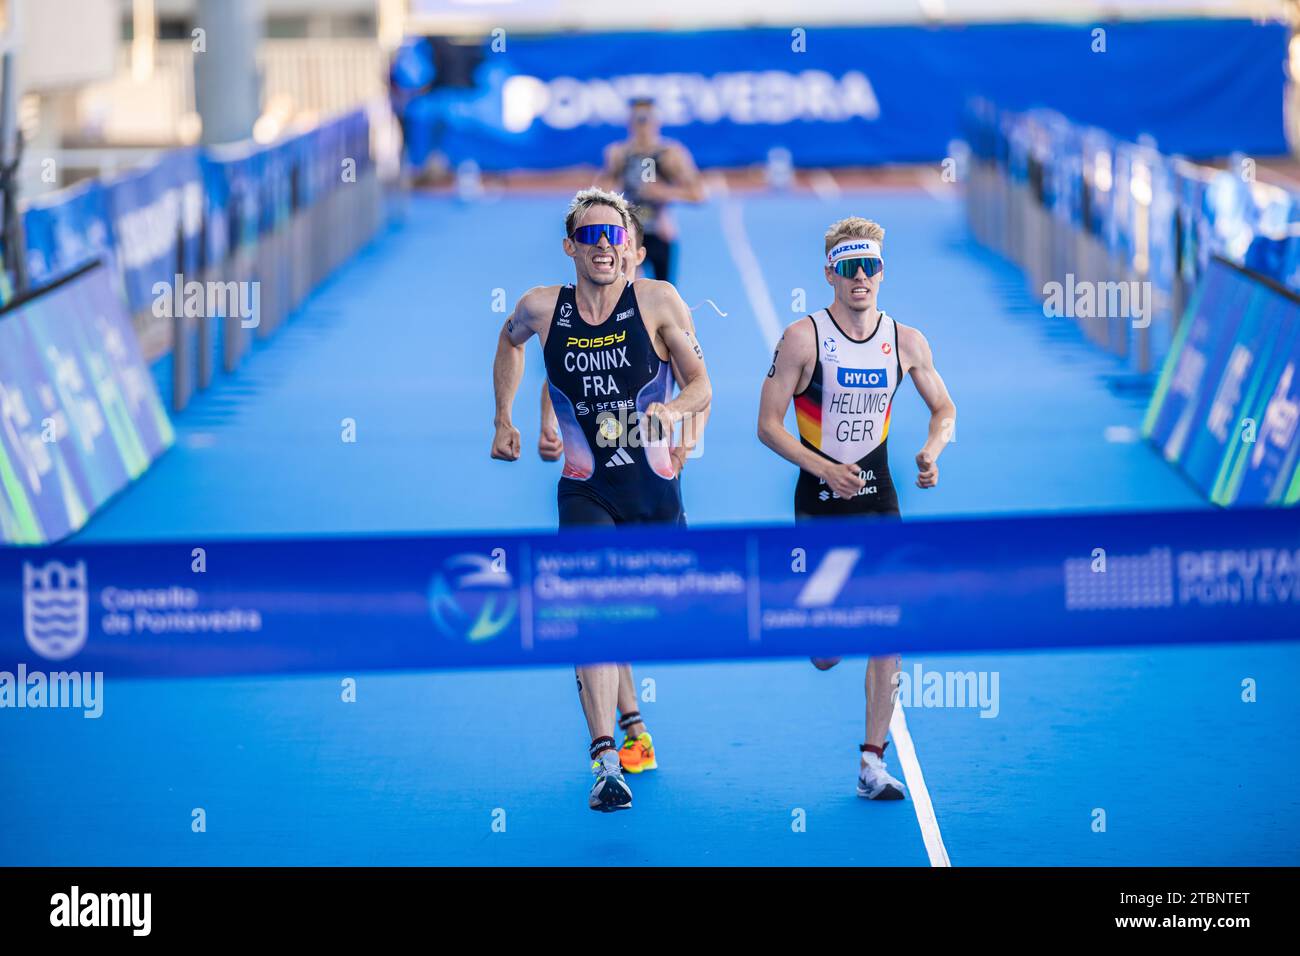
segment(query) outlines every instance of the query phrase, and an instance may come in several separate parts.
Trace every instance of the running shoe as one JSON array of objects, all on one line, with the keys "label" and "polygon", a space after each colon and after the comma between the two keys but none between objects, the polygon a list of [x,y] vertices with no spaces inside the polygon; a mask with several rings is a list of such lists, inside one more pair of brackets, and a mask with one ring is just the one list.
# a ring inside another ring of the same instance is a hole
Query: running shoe
[{"label": "running shoe", "polygon": [[631,808],[632,794],[624,779],[618,753],[611,749],[603,752],[592,764],[592,771],[596,778],[589,797],[589,806],[593,811],[608,812]]},{"label": "running shoe", "polygon": [[869,799],[882,800],[900,800],[905,798],[904,785],[888,773],[885,762],[873,753],[864,752],[861,757],[857,788],[858,796]]},{"label": "running shoe", "polygon": [[624,771],[628,773],[639,773],[649,770],[657,769],[657,763],[652,738],[648,732],[643,732],[634,738],[626,735],[619,752],[620,763]]}]

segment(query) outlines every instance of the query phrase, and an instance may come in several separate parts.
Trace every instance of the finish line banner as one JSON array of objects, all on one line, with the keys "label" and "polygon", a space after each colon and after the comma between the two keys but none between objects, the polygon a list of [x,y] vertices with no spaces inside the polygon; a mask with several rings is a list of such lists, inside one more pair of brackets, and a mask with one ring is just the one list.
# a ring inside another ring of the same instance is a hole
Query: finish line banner
[{"label": "finish line banner", "polygon": [[0,669],[101,671],[112,677],[183,676],[484,667],[616,661],[719,659],[897,652],[976,652],[1056,647],[1300,639],[1300,510],[1275,509],[1063,516],[874,524],[832,522],[794,527],[403,538],[389,537],[67,546],[0,550]]}]

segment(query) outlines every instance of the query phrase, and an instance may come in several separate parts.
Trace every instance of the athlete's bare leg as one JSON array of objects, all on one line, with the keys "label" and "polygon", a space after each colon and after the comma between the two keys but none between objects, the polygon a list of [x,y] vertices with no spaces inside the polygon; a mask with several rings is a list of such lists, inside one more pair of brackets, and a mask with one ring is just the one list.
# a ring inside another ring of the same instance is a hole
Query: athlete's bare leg
[{"label": "athlete's bare leg", "polygon": [[[577,668],[580,701],[589,729],[592,741],[604,737],[613,738],[615,724],[614,716],[619,690],[619,668],[612,664],[587,665]],[[612,747],[617,748],[616,742]]]},{"label": "athlete's bare leg", "polygon": [[866,744],[883,749],[894,710],[896,684],[901,662],[899,654],[879,657],[874,657],[869,660],[865,681],[866,711]]},{"label": "athlete's bare leg", "polygon": [[[617,698],[619,715],[623,715],[639,712],[638,695],[630,664],[622,664],[617,666],[619,677]],[[644,722],[639,721],[624,729],[627,735],[633,738],[646,731]]]}]

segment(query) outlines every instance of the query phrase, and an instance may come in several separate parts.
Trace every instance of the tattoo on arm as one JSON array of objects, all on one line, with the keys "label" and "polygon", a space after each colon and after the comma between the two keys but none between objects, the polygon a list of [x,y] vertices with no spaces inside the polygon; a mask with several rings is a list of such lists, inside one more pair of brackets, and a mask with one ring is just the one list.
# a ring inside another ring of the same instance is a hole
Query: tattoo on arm
[{"label": "tattoo on arm", "polygon": [[774,377],[776,368],[776,364],[779,357],[780,349],[780,343],[774,351],[772,362],[767,374],[768,379]]}]

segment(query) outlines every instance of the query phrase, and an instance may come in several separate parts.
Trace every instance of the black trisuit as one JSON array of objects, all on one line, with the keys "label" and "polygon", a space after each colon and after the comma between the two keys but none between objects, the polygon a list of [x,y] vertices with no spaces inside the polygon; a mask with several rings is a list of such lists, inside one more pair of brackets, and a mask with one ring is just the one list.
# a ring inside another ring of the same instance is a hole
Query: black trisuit
[{"label": "black trisuit", "polygon": [[652,523],[685,525],[679,479],[675,478],[667,440],[643,447],[638,423],[641,415],[652,403],[670,401],[674,379],[671,362],[659,359],[639,310],[633,284],[628,282],[611,315],[595,326],[579,317],[573,284],[561,288],[543,349],[549,390],[563,441],[565,462],[557,493],[560,527]]}]

